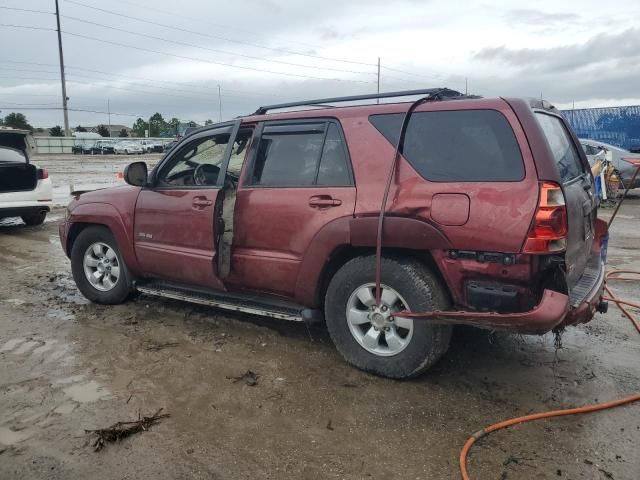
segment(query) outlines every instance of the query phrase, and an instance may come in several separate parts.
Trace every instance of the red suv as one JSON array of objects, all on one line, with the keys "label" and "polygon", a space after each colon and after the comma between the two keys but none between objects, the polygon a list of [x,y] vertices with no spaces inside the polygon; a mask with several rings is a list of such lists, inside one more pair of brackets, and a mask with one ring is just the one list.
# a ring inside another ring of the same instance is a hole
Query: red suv
[{"label": "red suv", "polygon": [[[287,320],[324,320],[340,354],[356,367],[392,378],[414,377],[433,365],[447,350],[454,323],[537,335],[591,319],[596,311],[606,311],[607,303],[602,301],[607,225],[598,219],[592,174],[577,138],[554,107],[539,100],[467,97],[446,88],[367,96],[332,98],[262,107],[251,115],[203,128],[188,135],[148,173],[145,162],[131,163],[124,172],[128,185],[76,195],[60,228],[61,245],[71,259],[73,276],[80,291],[93,302],[111,304],[125,301],[134,291]],[[376,104],[380,97],[398,97],[422,94],[420,101]],[[368,100],[365,105],[334,106]]]}]

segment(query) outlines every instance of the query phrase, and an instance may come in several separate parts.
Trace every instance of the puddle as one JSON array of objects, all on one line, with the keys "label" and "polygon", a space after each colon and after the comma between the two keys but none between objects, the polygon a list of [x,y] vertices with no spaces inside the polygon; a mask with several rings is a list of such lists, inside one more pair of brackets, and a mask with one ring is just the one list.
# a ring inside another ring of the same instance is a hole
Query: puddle
[{"label": "puddle", "polygon": [[60,405],[54,409],[54,412],[60,414],[69,414],[73,412],[77,407],[77,403],[65,403]]},{"label": "puddle", "polygon": [[54,308],[47,310],[46,317],[52,319],[67,320],[71,320],[75,319],[75,315],[72,314],[61,309]]},{"label": "puddle", "polygon": [[0,443],[9,446],[21,442],[29,438],[30,436],[27,432],[21,431],[13,431],[9,429],[4,427],[0,427]]},{"label": "puddle", "polygon": [[19,338],[15,339],[12,339],[6,342],[4,346],[0,349],[0,352],[6,352],[12,350],[18,345],[25,341],[25,339],[23,338]]},{"label": "puddle", "polygon": [[85,376],[83,375],[75,375],[73,376],[72,376],[56,380],[55,383],[58,384],[67,384],[76,383],[81,381],[84,380]]},{"label": "puddle", "polygon": [[44,343],[37,341],[28,341],[24,343],[16,350],[13,353],[18,355],[27,353],[30,350],[35,347],[40,346]]},{"label": "puddle", "polygon": [[18,306],[26,304],[27,302],[24,300],[16,298],[10,298],[12,299],[8,299],[4,300],[4,302],[12,304]]},{"label": "puddle", "polygon": [[63,390],[74,401],[82,403],[93,402],[107,397],[111,394],[107,390],[95,381],[92,380],[84,384],[74,385]]},{"label": "puddle", "polygon": [[42,354],[50,350],[57,341],[55,340],[46,340],[44,345],[41,346],[35,349],[32,353],[32,354],[37,355]]}]

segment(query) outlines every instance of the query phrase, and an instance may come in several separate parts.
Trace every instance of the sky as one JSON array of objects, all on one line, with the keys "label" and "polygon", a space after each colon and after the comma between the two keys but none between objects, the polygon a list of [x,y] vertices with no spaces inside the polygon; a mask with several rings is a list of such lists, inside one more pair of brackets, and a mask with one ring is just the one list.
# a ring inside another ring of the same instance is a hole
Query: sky
[{"label": "sky", "polygon": [[[71,126],[107,124],[111,110],[111,124],[132,125],[137,117],[147,118],[156,112],[186,121],[223,120],[252,112],[260,105],[314,98],[371,93],[377,90],[377,62],[380,57],[380,91],[445,87],[489,97],[506,96],[542,97],[562,108],[640,104],[640,2],[636,0],[495,1],[389,0],[327,0],[320,2],[285,0],[153,0],[59,0]],[[33,126],[46,127],[63,124],[54,0],[0,0],[0,117],[17,110],[25,114]]]}]

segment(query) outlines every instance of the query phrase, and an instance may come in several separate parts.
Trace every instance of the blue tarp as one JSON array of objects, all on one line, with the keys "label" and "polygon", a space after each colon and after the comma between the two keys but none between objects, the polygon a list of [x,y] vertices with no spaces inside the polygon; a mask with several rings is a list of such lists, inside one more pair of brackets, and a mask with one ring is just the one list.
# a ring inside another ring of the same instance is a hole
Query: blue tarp
[{"label": "blue tarp", "polygon": [[627,149],[635,149],[640,148],[640,106],[626,106],[624,107],[610,107],[583,109],[565,110],[561,111],[564,116],[580,138],[588,138],[601,141]]}]

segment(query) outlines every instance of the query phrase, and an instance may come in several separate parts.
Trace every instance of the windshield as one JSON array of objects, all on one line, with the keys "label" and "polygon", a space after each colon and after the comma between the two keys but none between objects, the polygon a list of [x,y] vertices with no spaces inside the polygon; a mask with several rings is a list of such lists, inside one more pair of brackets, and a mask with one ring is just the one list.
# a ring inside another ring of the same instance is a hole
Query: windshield
[{"label": "windshield", "polygon": [[23,152],[19,150],[7,147],[0,147],[0,162],[26,163],[26,158]]}]

